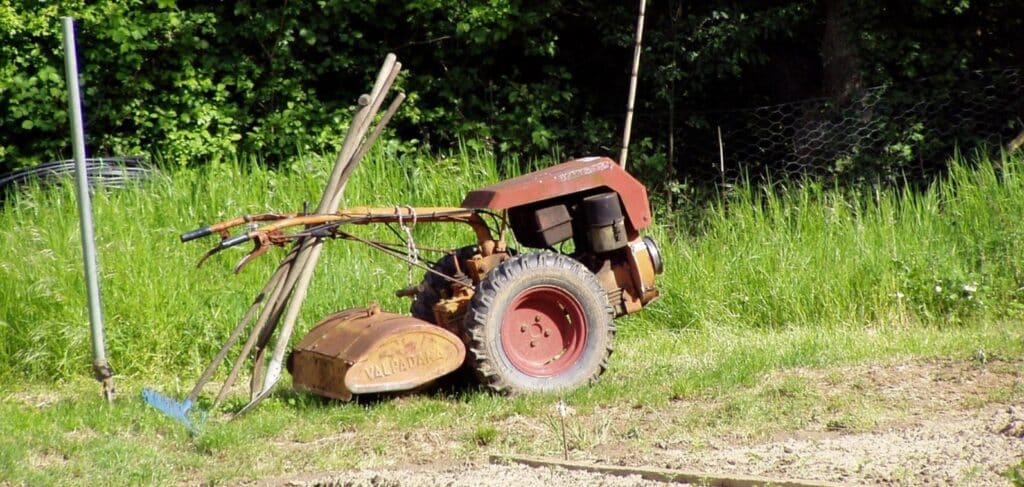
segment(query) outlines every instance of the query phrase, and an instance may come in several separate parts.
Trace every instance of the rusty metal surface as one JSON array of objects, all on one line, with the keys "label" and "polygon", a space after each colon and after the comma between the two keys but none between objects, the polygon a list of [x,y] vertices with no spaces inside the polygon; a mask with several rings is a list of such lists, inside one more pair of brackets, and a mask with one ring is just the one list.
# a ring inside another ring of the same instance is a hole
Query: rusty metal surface
[{"label": "rusty metal surface", "polygon": [[502,210],[598,188],[607,188],[620,194],[629,225],[634,232],[650,226],[652,219],[645,187],[613,161],[605,157],[594,157],[569,161],[469,192],[460,206],[467,208],[479,208]]},{"label": "rusty metal surface", "polygon": [[419,319],[383,311],[375,306],[365,308],[354,308],[330,315],[310,331],[295,347],[289,362],[295,388],[342,400],[349,400],[353,394],[392,392],[414,389],[455,370],[464,362],[466,348],[458,337],[440,327]]},{"label": "rusty metal surface", "polygon": [[[374,246],[372,242],[357,238],[340,228],[348,224],[363,225],[377,223],[394,223],[415,225],[419,223],[460,222],[470,225],[476,235],[482,252],[486,255],[494,251],[504,249],[505,244],[500,239],[495,242],[489,228],[477,210],[453,207],[396,207],[391,208],[373,207],[356,207],[330,214],[268,214],[244,216],[225,221],[181,235],[182,242],[217,233],[221,236],[220,242],[201,257],[197,265],[202,265],[208,258],[228,248],[250,242],[254,244],[254,249],[235,266],[236,274],[251,261],[267,252],[270,245],[284,246],[291,242],[311,237],[322,238],[334,237],[356,239]],[[230,236],[227,229],[246,223],[268,220],[272,223],[257,227],[239,235]],[[301,230],[287,233],[283,230],[301,228]]]},{"label": "rusty metal surface", "polygon": [[434,306],[433,310],[435,322],[440,326],[454,333],[458,333],[462,326],[463,321],[471,300],[475,292],[472,288],[461,287],[454,290],[451,297],[440,299]]},{"label": "rusty metal surface", "polygon": [[633,273],[633,278],[637,285],[637,290],[641,300],[645,305],[658,297],[659,293],[655,285],[656,270],[651,252],[647,245],[643,239],[637,239],[629,243],[629,266]]},{"label": "rusty metal surface", "polygon": [[623,254],[618,254],[612,259],[605,259],[593,272],[602,286],[607,291],[609,303],[614,307],[616,317],[634,313],[641,310],[644,304],[638,296],[638,285],[629,258]]}]

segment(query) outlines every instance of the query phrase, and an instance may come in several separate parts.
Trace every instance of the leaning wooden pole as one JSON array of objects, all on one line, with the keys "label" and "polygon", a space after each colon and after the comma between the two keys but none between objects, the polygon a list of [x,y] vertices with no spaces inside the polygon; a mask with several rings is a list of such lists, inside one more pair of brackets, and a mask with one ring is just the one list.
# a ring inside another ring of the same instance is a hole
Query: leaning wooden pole
[{"label": "leaning wooden pole", "polygon": [[[297,240],[262,288],[217,354],[205,370],[185,400],[177,401],[147,387],[141,392],[144,400],[158,410],[186,425],[194,434],[197,430],[193,418],[189,417],[190,411],[202,390],[214,375],[216,370],[241,337],[242,332],[255,319],[253,326],[213,404],[214,409],[224,400],[251,354],[253,359],[252,374],[250,378],[250,401],[239,413],[250,409],[268,395],[280,376],[285,352],[321,252],[322,239],[318,237],[307,237]],[[361,95],[358,100],[359,107],[355,113],[316,211],[320,215],[337,213],[347,180],[384,128],[404,99],[404,94],[399,94],[371,132],[371,126],[401,68],[394,54],[388,54],[370,93]],[[183,234],[182,242],[214,233],[213,226]],[[277,332],[277,338],[268,366],[263,366],[267,353],[266,346]],[[236,272],[244,263],[262,249],[257,248],[236,267]],[[223,239],[221,245],[208,252],[202,260],[225,247]],[[203,413],[200,417],[200,423],[207,416]],[[284,320],[280,330],[278,326],[283,316]]]},{"label": "leaning wooden pole", "polygon": [[270,279],[264,289],[271,289],[269,295],[256,323],[253,327],[248,338],[239,352],[237,357],[214,402],[212,407],[216,408],[226,397],[242,368],[246,358],[255,345],[269,318],[272,314],[275,303],[279,302],[279,296],[284,288],[288,273],[295,260],[297,249],[293,249],[288,255]]},{"label": "leaning wooden pole", "polygon": [[[290,269],[283,291],[273,303],[268,303],[264,311],[271,314],[264,327],[254,327],[252,339],[257,334],[267,339],[276,331],[277,337],[264,373],[263,363],[265,352],[261,344],[256,358],[251,386],[251,401],[242,411],[252,407],[270,392],[280,377],[282,371],[284,355],[322,250],[322,239],[312,237],[301,240],[295,244],[297,251],[295,264]],[[360,97],[360,109],[355,116],[317,209],[318,214],[333,213],[337,211],[343,196],[345,184],[353,171],[381,131],[403,98],[401,94],[371,135],[367,137],[370,126],[402,67],[390,53],[380,71],[371,93]]]},{"label": "leaning wooden pole", "polygon": [[[292,297],[289,302],[265,376],[261,394],[267,393],[279,379],[283,363],[284,354],[300,309],[305,299],[314,270],[322,251],[322,239],[318,238],[303,239],[309,242],[307,249],[308,256],[305,262],[292,272],[298,272]],[[335,172],[339,177],[333,177],[325,193],[317,212],[321,214],[333,213],[338,210],[346,181],[341,178],[349,167],[357,165],[359,161],[352,157],[361,152],[357,146],[341,158],[341,164],[336,165]],[[385,75],[383,84],[377,83],[371,95],[371,104],[368,112],[369,116],[362,119],[360,125],[355,128],[358,140],[362,140],[369,128],[369,123],[379,109],[385,95],[397,76],[400,64],[393,61],[393,54],[385,64],[385,68],[391,68],[388,74],[383,69],[381,74]],[[363,144],[372,143],[369,139]]]},{"label": "leaning wooden pole", "polygon": [[639,13],[637,21],[633,60],[630,78],[630,84],[627,102],[627,109],[623,132],[623,136],[621,149],[619,157],[619,163],[621,167],[625,168],[628,155],[628,150],[631,134],[631,128],[634,112],[635,96],[638,78],[639,65],[642,45],[642,40],[644,24],[646,0],[640,0]]}]

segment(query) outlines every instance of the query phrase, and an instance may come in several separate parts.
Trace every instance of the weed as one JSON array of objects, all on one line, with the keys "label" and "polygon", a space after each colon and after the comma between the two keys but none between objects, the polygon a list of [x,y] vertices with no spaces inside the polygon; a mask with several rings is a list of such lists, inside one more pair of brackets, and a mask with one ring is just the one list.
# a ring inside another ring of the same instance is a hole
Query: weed
[{"label": "weed", "polygon": [[1019,464],[1009,467],[1002,475],[1007,478],[1014,487],[1024,487],[1024,459]]},{"label": "weed", "polygon": [[498,430],[494,427],[490,425],[481,425],[474,430],[471,436],[471,440],[475,445],[483,447],[490,445],[498,438]]}]

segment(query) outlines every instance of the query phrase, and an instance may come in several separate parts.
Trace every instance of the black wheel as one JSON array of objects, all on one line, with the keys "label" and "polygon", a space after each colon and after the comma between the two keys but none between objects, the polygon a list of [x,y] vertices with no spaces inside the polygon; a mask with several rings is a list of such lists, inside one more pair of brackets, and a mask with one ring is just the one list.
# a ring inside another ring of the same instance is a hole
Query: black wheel
[{"label": "black wheel", "polygon": [[[411,316],[430,322],[434,322],[433,308],[442,297],[446,297],[450,294],[451,282],[436,274],[427,272],[421,282],[419,291],[415,296],[410,308]],[[452,253],[447,254],[435,263],[431,268],[436,271],[452,277],[456,272],[455,259],[458,258],[459,269],[464,269],[465,261],[477,253],[478,249],[475,244],[457,249]]]},{"label": "black wheel", "polygon": [[602,287],[594,274],[577,261],[567,256],[552,252],[538,252],[512,258],[493,269],[477,287],[464,324],[469,363],[482,383],[495,391],[506,393],[525,393],[570,390],[584,385],[597,378],[607,367],[614,336],[613,310]]}]

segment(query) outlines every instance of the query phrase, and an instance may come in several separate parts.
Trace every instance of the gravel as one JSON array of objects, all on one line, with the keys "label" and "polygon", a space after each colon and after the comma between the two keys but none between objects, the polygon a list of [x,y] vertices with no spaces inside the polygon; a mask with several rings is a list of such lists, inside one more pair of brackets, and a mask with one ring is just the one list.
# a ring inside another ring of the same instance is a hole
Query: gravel
[{"label": "gravel", "polygon": [[638,476],[622,477],[555,468],[534,468],[518,465],[498,465],[469,463],[460,466],[437,469],[383,469],[361,470],[324,474],[303,478],[271,481],[263,485],[278,485],[292,487],[407,487],[430,486],[461,487],[492,486],[498,487],[525,486],[595,486],[618,487],[645,487],[664,486],[669,484],[644,480]]},{"label": "gravel", "polygon": [[[573,455],[606,464],[700,471],[713,475],[800,479],[855,485],[939,485],[1001,486],[1010,484],[1005,472],[1024,463],[1024,405],[1017,403],[1024,388],[1024,363],[1008,362],[995,367],[953,361],[913,361],[902,363],[843,367],[840,381],[830,380],[835,371],[815,369],[784,371],[787,376],[797,375],[819,389],[814,393],[820,397],[854,391],[856,395],[878,397],[882,408],[872,414],[875,426],[867,430],[833,429],[828,422],[814,421],[797,431],[782,431],[766,439],[727,432],[695,442],[652,427],[646,449],[603,442]],[[326,472],[268,480],[260,485],[319,486],[545,486],[549,485],[652,486],[668,484],[631,477],[620,477],[556,468],[534,468],[521,465],[491,465],[483,459],[458,463],[445,453],[444,441],[433,441],[420,459],[410,464],[337,472]],[[650,419],[635,418],[627,407],[600,411],[601,416],[621,429],[639,422],[650,425]],[[656,412],[663,421],[676,413],[669,405]],[[445,432],[432,432],[444,438]]]},{"label": "gravel", "polygon": [[953,412],[934,419],[919,421],[909,425],[865,433],[829,435],[821,438],[791,439],[742,447],[733,447],[697,452],[682,451],[666,452],[677,468],[717,469],[728,468],[755,475],[812,479],[855,484],[886,485],[1007,485],[1007,479],[1001,474],[1024,459],[1024,441],[1020,436],[1024,427],[1024,416],[1017,407],[998,406],[975,412]]}]

